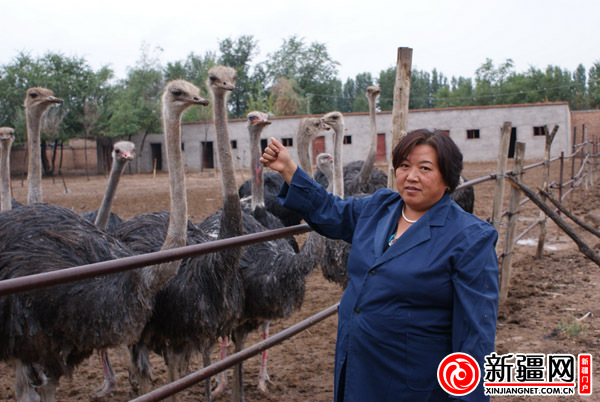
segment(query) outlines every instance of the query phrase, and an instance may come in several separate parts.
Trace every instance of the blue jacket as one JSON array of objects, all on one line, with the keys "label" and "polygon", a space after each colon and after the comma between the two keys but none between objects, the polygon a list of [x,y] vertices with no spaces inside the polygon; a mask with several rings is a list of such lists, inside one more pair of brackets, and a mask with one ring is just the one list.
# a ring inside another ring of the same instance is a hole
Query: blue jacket
[{"label": "blue jacket", "polygon": [[[344,401],[437,401],[455,398],[443,391],[437,380],[437,368],[444,357],[453,352],[466,352],[479,362],[481,377],[478,388],[460,400],[490,400],[483,394],[484,356],[494,350],[498,297],[498,268],[495,250],[497,231],[489,224],[465,212],[446,195],[386,250],[385,246],[390,235],[395,232],[403,203],[399,193],[383,188],[368,197],[342,199],[330,194],[299,168],[289,186],[285,183],[279,194],[279,201],[286,207],[301,214],[308,224],[321,235],[353,243],[347,264],[349,283],[342,297],[339,308],[335,364],[335,400],[343,390]],[[345,362],[345,388],[340,391],[340,375]]]}]

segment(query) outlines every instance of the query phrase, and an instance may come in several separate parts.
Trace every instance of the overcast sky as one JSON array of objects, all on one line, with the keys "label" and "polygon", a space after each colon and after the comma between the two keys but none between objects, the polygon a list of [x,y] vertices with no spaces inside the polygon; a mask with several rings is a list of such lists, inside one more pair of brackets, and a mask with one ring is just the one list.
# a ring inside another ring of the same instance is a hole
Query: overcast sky
[{"label": "overcast sky", "polygon": [[399,0],[347,0],[257,1],[123,0],[84,1],[60,0],[1,0],[0,64],[9,64],[20,51],[29,52],[34,58],[48,51],[60,52],[68,56],[84,57],[94,69],[108,64],[119,78],[124,78],[128,67],[133,66],[139,57],[142,44],[162,48],[161,63],[185,59],[192,52],[202,55],[207,51],[217,51],[219,40],[253,34],[260,49],[253,61],[261,61],[280,47],[284,39],[296,34],[308,43],[315,42],[325,43],[333,59],[339,63],[339,75],[342,80],[362,72],[371,72],[376,78],[382,69],[395,66],[398,46],[413,48],[412,67],[430,72],[434,67],[448,77],[457,76],[473,77],[476,69],[489,57],[497,65],[511,57],[518,72],[524,72],[531,66],[543,69],[550,64],[574,71],[581,62],[587,69],[600,60],[600,0],[492,0],[405,1]]}]

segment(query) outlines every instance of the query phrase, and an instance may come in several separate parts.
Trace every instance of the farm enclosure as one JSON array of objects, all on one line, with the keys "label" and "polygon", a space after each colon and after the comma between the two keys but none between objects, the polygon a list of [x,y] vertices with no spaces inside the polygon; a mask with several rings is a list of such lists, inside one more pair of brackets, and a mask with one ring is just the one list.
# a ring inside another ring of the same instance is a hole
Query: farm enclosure
[{"label": "farm enclosure", "polygon": [[[595,356],[600,349],[599,301],[598,286],[600,279],[599,267],[584,258],[569,238],[558,232],[554,224],[549,220],[547,246],[543,260],[534,260],[535,246],[517,245],[508,300],[500,309],[496,346],[497,353],[590,353]],[[260,394],[256,386],[259,358],[255,357],[246,362],[245,380],[246,400],[251,401],[330,401],[333,396],[333,356],[337,321],[334,316],[269,351],[269,370],[272,383],[269,395]],[[161,173],[154,178],[149,174],[123,176],[114,205],[114,212],[125,219],[141,213],[169,208],[167,174]],[[88,181],[82,176],[65,177],[69,193],[65,193],[61,178],[43,180],[45,202],[66,206],[80,213],[99,208],[106,181],[104,176],[94,176]],[[221,203],[220,178],[212,173],[191,173],[187,177],[190,220],[200,221],[218,209]],[[309,279],[303,308],[286,320],[273,323],[270,333],[274,333],[339,301],[342,292],[337,285],[328,282],[316,270]],[[62,380],[57,396],[60,401],[86,400],[102,384],[102,375],[100,361],[95,355],[78,368],[72,380]],[[110,401],[125,401],[133,398],[127,378],[125,353],[119,350],[110,352],[117,374],[118,382]],[[582,187],[573,194],[573,211],[580,217],[591,211],[600,214],[600,199],[597,186],[587,191]],[[484,220],[491,215],[494,183],[490,181],[476,186],[475,214]],[[0,363],[0,400],[13,400],[13,370],[4,363]],[[495,163],[465,163],[464,175],[471,179],[495,172]],[[526,203],[520,215],[518,233],[539,216],[538,210],[530,203]],[[161,358],[153,356],[155,387],[166,384],[166,372]],[[203,388],[199,385],[180,393],[180,401],[203,400]],[[541,168],[526,171],[523,180],[534,189],[541,184]],[[26,190],[16,178],[13,183],[14,198],[22,202],[26,200]],[[592,246],[598,242],[592,235],[578,231]],[[238,184],[249,177],[249,173],[238,171]],[[259,333],[251,334],[247,345],[260,340]],[[191,371],[201,367],[201,359],[196,357]],[[574,323],[579,323],[583,329],[570,336],[566,330],[578,331]],[[498,251],[505,240],[501,229]],[[533,230],[526,238],[537,238],[537,231]],[[593,313],[581,321],[574,321],[588,312]],[[231,395],[225,394],[216,400],[229,400]],[[552,179],[556,180],[557,174],[554,163]]]}]

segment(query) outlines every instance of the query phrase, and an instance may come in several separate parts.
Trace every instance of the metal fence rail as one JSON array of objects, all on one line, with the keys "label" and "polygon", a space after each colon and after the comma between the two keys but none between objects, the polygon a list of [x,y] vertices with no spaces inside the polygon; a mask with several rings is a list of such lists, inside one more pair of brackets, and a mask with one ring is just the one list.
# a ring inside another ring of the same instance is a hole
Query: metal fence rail
[{"label": "metal fence rail", "polygon": [[336,313],[339,303],[337,303],[324,310],[266,339],[228,357],[178,380],[156,389],[133,400],[136,402],[142,402],[158,401],[172,395],[200,382],[257,354],[290,338]]},{"label": "metal fence rail", "polygon": [[229,248],[245,246],[307,232],[313,230],[306,224],[301,224],[284,228],[244,235],[237,237],[212,241],[205,243],[128,257],[75,267],[10,279],[0,281],[0,296],[18,292],[28,291],[62,283],[72,282],[99,276],[106,275],[180,259],[215,252]]}]

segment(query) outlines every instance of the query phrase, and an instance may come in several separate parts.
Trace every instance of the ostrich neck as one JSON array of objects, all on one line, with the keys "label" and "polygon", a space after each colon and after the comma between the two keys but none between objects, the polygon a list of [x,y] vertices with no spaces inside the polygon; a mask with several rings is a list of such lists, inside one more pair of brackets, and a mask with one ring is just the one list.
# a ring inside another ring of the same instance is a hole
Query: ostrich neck
[{"label": "ostrich neck", "polygon": [[370,118],[370,145],[367,156],[362,165],[359,175],[359,179],[360,189],[365,192],[370,180],[371,174],[374,168],[375,159],[376,155],[377,139],[376,116],[375,103],[375,99],[368,97],[369,104]]},{"label": "ostrich neck", "polygon": [[344,182],[343,167],[342,148],[343,142],[344,126],[342,125],[340,126],[336,126],[334,136],[334,190],[333,194],[338,196],[342,198],[344,197]]},{"label": "ostrich neck", "polygon": [[250,149],[251,157],[251,166],[252,174],[251,187],[252,201],[251,205],[253,211],[257,206],[264,206],[264,181],[263,166],[259,160],[261,155],[260,144],[261,129],[255,127],[250,129],[251,151]]},{"label": "ostrich neck", "polygon": [[305,242],[301,250],[293,258],[299,263],[290,265],[302,275],[305,276],[309,274],[314,268],[322,260],[325,249],[325,238],[314,231],[309,233]]},{"label": "ostrich neck", "polygon": [[11,209],[11,197],[12,199],[10,184],[10,143],[5,142],[1,140],[0,145],[1,149],[0,160],[1,199],[1,212],[8,211]]},{"label": "ostrich neck", "polygon": [[235,177],[233,160],[227,124],[226,97],[226,93],[215,91],[213,107],[217,141],[218,158],[221,171],[223,198],[223,214],[220,229],[220,238],[238,236],[242,234],[242,220],[240,200],[238,195]]},{"label": "ostrich neck", "polygon": [[333,181],[334,183],[333,175],[333,171],[331,167],[331,165],[329,165],[325,167],[320,169],[323,173],[327,179],[328,181],[327,191],[330,192],[333,190]]},{"label": "ostrich neck", "polygon": [[[187,203],[184,170],[181,149],[181,134],[180,125],[181,113],[177,113],[173,116],[167,112],[163,114],[167,162],[169,178],[170,196],[170,218],[166,237],[161,250],[166,250],[185,246],[187,230]],[[171,278],[175,276],[182,260],[175,260],[146,268],[144,275],[148,281],[152,292],[157,292],[164,287]]]},{"label": "ostrich neck", "polygon": [[298,153],[299,163],[302,170],[303,170],[311,176],[312,176],[312,165],[309,152],[310,142],[312,137],[299,133],[297,137],[298,145]]},{"label": "ostrich neck", "polygon": [[26,109],[27,123],[27,130],[28,146],[29,150],[28,155],[28,173],[27,177],[28,183],[28,204],[43,203],[42,184],[41,153],[40,140],[40,130],[42,113],[34,112],[28,108]]},{"label": "ostrich neck", "polygon": [[106,229],[116,191],[121,175],[127,163],[127,161],[120,158],[114,158],[110,176],[104,196],[96,218],[95,225],[103,229]]}]

